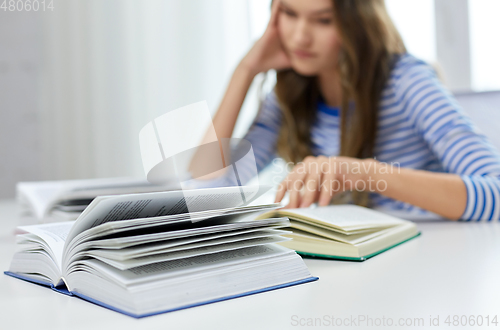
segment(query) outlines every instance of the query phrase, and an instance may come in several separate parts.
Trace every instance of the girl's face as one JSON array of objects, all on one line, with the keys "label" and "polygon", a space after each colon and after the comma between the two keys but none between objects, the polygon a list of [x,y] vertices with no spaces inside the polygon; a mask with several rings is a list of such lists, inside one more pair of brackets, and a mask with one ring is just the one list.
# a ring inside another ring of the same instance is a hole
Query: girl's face
[{"label": "girl's face", "polygon": [[303,75],[309,76],[316,75],[323,71],[330,70],[335,70],[341,42],[339,33],[334,24],[332,0],[280,0],[280,5],[278,23],[279,35],[283,46],[291,61],[292,68],[297,72]]}]

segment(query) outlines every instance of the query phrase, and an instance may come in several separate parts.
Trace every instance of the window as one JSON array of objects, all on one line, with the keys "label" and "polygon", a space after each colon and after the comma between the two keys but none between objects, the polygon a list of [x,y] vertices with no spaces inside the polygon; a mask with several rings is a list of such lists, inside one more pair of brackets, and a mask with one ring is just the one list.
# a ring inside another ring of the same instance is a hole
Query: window
[{"label": "window", "polygon": [[406,45],[408,52],[417,57],[430,63],[436,62],[437,58],[436,51],[435,13],[434,12],[434,0],[386,0],[386,7],[393,21],[400,33]]},{"label": "window", "polygon": [[477,91],[486,90],[500,90],[500,44],[498,41],[498,33],[500,30],[500,21],[497,16],[500,12],[500,1],[496,0],[469,0],[469,16],[470,32],[471,54],[471,69],[472,89]]}]

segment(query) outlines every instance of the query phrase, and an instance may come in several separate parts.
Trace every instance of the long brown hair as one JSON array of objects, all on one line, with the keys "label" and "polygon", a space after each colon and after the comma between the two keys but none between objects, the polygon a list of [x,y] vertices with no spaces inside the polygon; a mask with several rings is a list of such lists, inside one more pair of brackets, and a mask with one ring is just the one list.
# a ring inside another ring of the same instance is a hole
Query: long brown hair
[{"label": "long brown hair", "polygon": [[[332,0],[335,23],[342,41],[338,64],[338,70],[341,81],[342,102],[341,107],[341,136],[339,156],[346,156],[358,158],[374,158],[373,150],[376,135],[379,101],[383,90],[390,74],[395,55],[406,52],[404,44],[387,12],[384,0]],[[310,131],[316,117],[316,108],[320,91],[316,77],[303,76],[291,69],[278,72],[275,90],[283,115],[277,146],[278,152],[285,160],[296,163],[302,161],[306,156],[311,155],[311,140]],[[355,204],[368,205],[367,194],[352,192]]]}]

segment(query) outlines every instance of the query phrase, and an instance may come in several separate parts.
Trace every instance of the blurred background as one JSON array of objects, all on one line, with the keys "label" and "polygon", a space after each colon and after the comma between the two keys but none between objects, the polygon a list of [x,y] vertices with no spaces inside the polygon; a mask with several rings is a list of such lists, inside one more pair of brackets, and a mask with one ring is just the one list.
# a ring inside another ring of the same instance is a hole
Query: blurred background
[{"label": "blurred background", "polygon": [[[16,182],[21,181],[90,178],[120,176],[144,176],[138,142],[138,132],[150,120],[166,112],[197,101],[207,100],[211,112],[215,112],[234,68],[242,57],[264,30],[270,14],[270,0],[20,0],[0,1],[0,198],[14,198]],[[455,93],[473,119],[481,122],[480,127],[494,135],[499,133],[492,118],[500,109],[500,98],[495,91],[500,90],[500,45],[498,41],[500,4],[499,0],[386,0],[386,5],[410,52],[436,66],[442,74],[445,84]],[[264,79],[262,75],[257,77],[247,97],[236,127],[235,137],[243,135],[257,112],[260,87]],[[272,87],[274,73],[268,73],[264,91]]]}]

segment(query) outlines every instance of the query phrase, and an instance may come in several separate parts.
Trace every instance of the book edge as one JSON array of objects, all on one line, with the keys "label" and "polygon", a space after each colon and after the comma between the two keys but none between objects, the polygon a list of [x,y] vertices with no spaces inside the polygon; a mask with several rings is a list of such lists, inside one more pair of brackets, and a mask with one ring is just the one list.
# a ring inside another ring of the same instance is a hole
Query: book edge
[{"label": "book edge", "polygon": [[82,299],[100,306],[111,310],[137,319],[176,311],[223,301],[247,296],[279,289],[315,281],[320,279],[318,277],[314,277],[312,276],[304,279],[286,283],[280,284],[278,285],[250,291],[239,294],[213,299],[201,302],[156,312],[149,313],[145,314],[135,314],[124,311],[91,298],[77,292],[72,293],[73,295],[78,297]]},{"label": "book edge", "polygon": [[71,296],[73,295],[73,293],[67,290],[68,289],[64,286],[58,286],[56,287],[53,283],[47,282],[42,281],[25,276],[20,275],[16,273],[8,271],[5,271],[4,274],[18,279],[32,283],[46,287],[47,287],[59,293]]},{"label": "book edge", "polygon": [[318,254],[300,251],[296,251],[299,255],[307,257],[322,259],[344,260],[349,261],[357,261],[359,262],[364,261],[375,256],[395,247],[408,241],[421,235],[420,230],[418,233],[402,241],[380,250],[370,254],[360,257],[349,257],[330,255]]},{"label": "book edge", "polygon": [[310,276],[310,277],[303,279],[260,289],[250,291],[239,294],[228,296],[188,305],[178,307],[166,310],[144,314],[133,314],[101,302],[77,292],[70,292],[64,289],[56,288],[53,284],[26,277],[6,270],[3,274],[16,278],[50,288],[55,291],[65,295],[74,296],[86,301],[113,311],[135,318],[141,318],[175,311],[218,302],[247,296],[297,285],[319,280],[319,277]]}]

